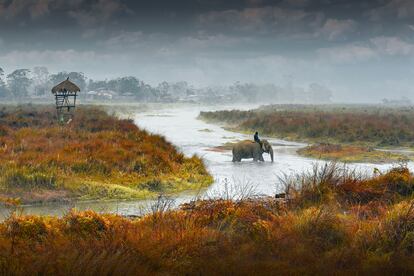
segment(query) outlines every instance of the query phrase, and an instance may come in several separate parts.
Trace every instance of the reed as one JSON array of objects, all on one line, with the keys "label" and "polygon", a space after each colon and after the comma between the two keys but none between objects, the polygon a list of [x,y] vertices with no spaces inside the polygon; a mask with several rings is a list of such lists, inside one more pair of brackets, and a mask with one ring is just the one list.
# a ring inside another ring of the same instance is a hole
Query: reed
[{"label": "reed", "polygon": [[404,166],[396,167],[382,174],[378,173],[369,178],[332,163],[326,166],[320,166],[307,173],[288,177],[289,188],[285,199],[259,198],[200,200],[183,205],[180,209],[169,209],[168,200],[159,200],[148,215],[137,219],[128,219],[116,215],[71,211],[62,218],[12,215],[0,225],[0,270],[2,274],[55,274],[62,275],[85,274],[119,275],[132,274],[148,275],[217,274],[339,274],[412,274],[414,257],[414,226],[413,175]]}]

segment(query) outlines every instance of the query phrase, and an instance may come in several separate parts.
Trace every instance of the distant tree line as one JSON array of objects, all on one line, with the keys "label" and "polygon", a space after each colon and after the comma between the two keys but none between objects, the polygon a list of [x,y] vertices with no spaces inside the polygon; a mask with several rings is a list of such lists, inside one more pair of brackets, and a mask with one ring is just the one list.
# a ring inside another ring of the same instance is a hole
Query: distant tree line
[{"label": "distant tree line", "polygon": [[48,93],[50,93],[51,88],[58,83],[64,80],[68,77],[74,82],[83,90],[87,87],[86,82],[86,78],[82,72],[61,72],[51,75],[46,67],[35,67],[32,69],[18,69],[6,75],[3,69],[0,67],[0,97],[4,98],[8,97],[12,99],[22,99],[39,96],[44,96]]},{"label": "distant tree line", "polygon": [[69,77],[71,81],[77,84],[83,92],[82,95],[91,95],[102,94],[111,95],[111,99],[117,100],[133,100],[147,102],[171,102],[182,101],[212,103],[232,103],[236,102],[261,103],[325,103],[330,102],[333,93],[326,87],[315,83],[310,85],[307,89],[290,85],[286,86],[278,86],[274,84],[258,84],[237,82],[229,86],[212,86],[201,88],[196,88],[184,81],[171,83],[164,81],[154,87],[133,76],[128,76],[104,80],[95,80],[88,78],[81,72],[60,72],[51,74],[46,67],[35,67],[31,69],[17,69],[7,75],[0,67],[0,98],[8,98],[14,100],[23,100],[31,98],[42,98],[48,97],[52,87]]}]

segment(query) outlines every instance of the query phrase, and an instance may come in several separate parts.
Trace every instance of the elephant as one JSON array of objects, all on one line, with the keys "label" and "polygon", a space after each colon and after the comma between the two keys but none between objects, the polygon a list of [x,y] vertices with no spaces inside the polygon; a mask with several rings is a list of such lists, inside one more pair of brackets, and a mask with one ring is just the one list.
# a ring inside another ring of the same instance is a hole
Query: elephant
[{"label": "elephant", "polygon": [[273,151],[272,147],[268,141],[266,140],[261,140],[261,146],[259,143],[248,140],[247,140],[236,143],[233,147],[232,151],[233,155],[233,162],[241,162],[242,159],[248,159],[253,158],[254,161],[264,161],[262,154],[265,152],[270,154],[271,160],[273,163]]}]

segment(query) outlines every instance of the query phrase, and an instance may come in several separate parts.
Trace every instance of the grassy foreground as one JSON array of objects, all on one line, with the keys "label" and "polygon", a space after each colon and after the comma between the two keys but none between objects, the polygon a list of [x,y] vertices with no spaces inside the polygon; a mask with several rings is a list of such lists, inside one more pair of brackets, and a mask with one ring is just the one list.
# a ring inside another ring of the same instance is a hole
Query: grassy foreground
[{"label": "grassy foreground", "polygon": [[406,167],[397,167],[384,174],[377,174],[371,178],[366,178],[338,167],[334,163],[321,167],[315,167],[313,172],[284,179],[287,194],[285,199],[210,200],[193,202],[182,206],[179,210],[154,209],[153,213],[141,218],[132,220],[113,215],[99,215],[91,211],[81,212],[72,211],[62,218],[12,215],[0,225],[0,274],[7,275],[47,274],[54,275],[208,275],[215,274],[260,275],[358,274],[369,275],[378,274],[401,275],[414,273],[414,202],[412,198],[414,187],[414,177]]},{"label": "grassy foreground", "polygon": [[[334,154],[328,155],[323,147],[313,147],[298,153],[309,156],[330,159],[334,157],[342,161],[371,161],[384,162],[410,158],[402,154],[392,154],[369,149],[375,147],[389,148],[402,147],[414,147],[414,108],[390,108],[371,106],[335,106],[281,105],[273,105],[247,111],[231,110],[227,111],[205,112],[200,112],[200,118],[208,121],[225,123],[234,130],[252,133],[258,130],[260,134],[288,140],[301,141],[312,143],[332,144],[342,149]],[[358,150],[354,147],[347,147],[342,145],[358,145]]]},{"label": "grassy foreground", "polygon": [[207,172],[201,160],[197,157],[187,158],[161,136],[152,135],[140,129],[130,120],[123,120],[107,114],[102,109],[83,107],[77,109],[75,118],[69,125],[59,126],[56,122],[55,109],[42,106],[2,106],[0,112],[0,197],[20,197],[24,203],[67,200],[68,198],[85,199],[122,199],[141,198],[161,193],[175,192],[187,189],[198,189],[211,183],[212,179]]}]

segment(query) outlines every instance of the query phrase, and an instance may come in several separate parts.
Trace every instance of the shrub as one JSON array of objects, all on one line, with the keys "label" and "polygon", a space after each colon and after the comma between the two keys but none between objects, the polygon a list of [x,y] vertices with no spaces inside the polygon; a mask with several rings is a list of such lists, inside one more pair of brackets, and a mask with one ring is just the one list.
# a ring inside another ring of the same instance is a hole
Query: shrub
[{"label": "shrub", "polygon": [[392,252],[398,250],[398,251],[402,250],[406,253],[414,254],[414,201],[404,201],[391,207],[389,211],[386,213],[384,221],[381,227],[381,237],[380,242],[381,246],[385,252]]},{"label": "shrub", "polygon": [[45,237],[48,233],[48,229],[46,224],[43,218],[36,216],[19,216],[13,215],[5,221],[4,224],[6,228],[6,235],[13,239],[18,239],[26,241],[30,241],[33,240],[37,241]]},{"label": "shrub", "polygon": [[145,183],[140,185],[141,187],[153,192],[159,192],[163,190],[163,186],[162,182],[158,179],[153,179],[155,180],[151,180]]},{"label": "shrub", "polygon": [[306,241],[310,243],[312,248],[316,250],[327,250],[338,247],[344,243],[347,236],[342,222],[335,213],[323,207],[319,208],[311,207],[300,212],[295,218],[294,227],[296,234]]},{"label": "shrub", "polygon": [[73,234],[87,237],[92,236],[99,236],[107,230],[109,226],[109,221],[104,217],[92,211],[76,212],[72,210],[64,217],[65,225],[65,230],[69,233]]},{"label": "shrub", "polygon": [[347,169],[339,167],[337,163],[333,162],[320,166],[316,164],[311,172],[307,172],[293,176],[285,176],[279,178],[284,185],[286,192],[291,198],[290,203],[302,207],[334,201],[338,201],[347,204],[366,204],[375,201],[393,201],[402,196],[409,196],[413,194],[414,190],[414,179],[409,170],[404,166],[394,167],[384,174],[368,178]]}]

